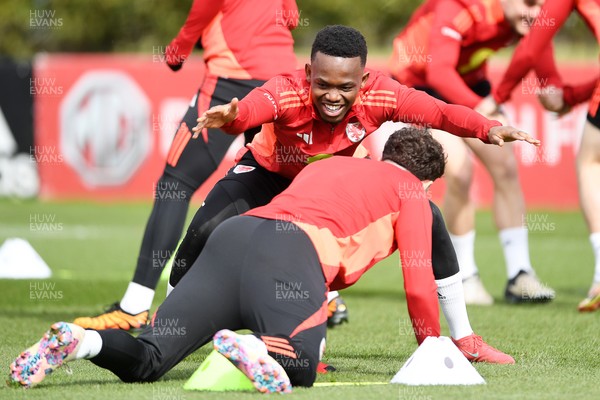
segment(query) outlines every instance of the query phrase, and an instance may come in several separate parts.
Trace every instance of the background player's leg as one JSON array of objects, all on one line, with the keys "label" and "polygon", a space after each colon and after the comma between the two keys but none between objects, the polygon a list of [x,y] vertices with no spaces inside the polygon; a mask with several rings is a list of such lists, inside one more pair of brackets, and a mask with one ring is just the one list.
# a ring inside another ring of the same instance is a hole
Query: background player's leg
[{"label": "background player's leg", "polygon": [[167,262],[174,252],[183,230],[190,201],[195,191],[215,172],[236,136],[226,134],[217,129],[206,130],[206,136],[195,140],[191,139],[191,129],[196,125],[199,112],[216,105],[227,103],[233,97],[242,98],[255,87],[264,82],[256,80],[229,80],[210,76],[206,78],[183,118],[173,140],[162,177],[154,186],[154,205],[146,226],[133,278],[120,302],[116,303],[106,312],[96,317],[75,319],[75,323],[87,328],[96,329],[122,328],[127,330],[145,325],[159,279]]},{"label": "background player's leg", "polygon": [[505,257],[508,283],[505,293],[506,299],[511,302],[534,301],[548,301],[553,299],[555,294],[553,290],[544,285],[539,281],[531,264],[529,253],[528,231],[523,221],[527,218],[524,197],[518,177],[518,165],[514,152],[514,144],[508,143],[502,148],[487,145],[477,140],[471,139],[464,140],[485,166],[494,183],[494,215]]},{"label": "background player's leg", "polygon": [[[593,249],[595,260],[594,274],[591,287],[587,298],[580,302],[579,311],[592,311],[600,308],[600,191],[598,185],[600,181],[600,111],[596,111],[596,117],[588,115],[577,157],[577,168],[579,195],[582,211],[590,233],[590,241]],[[597,91],[597,96],[600,97],[600,82]]]}]

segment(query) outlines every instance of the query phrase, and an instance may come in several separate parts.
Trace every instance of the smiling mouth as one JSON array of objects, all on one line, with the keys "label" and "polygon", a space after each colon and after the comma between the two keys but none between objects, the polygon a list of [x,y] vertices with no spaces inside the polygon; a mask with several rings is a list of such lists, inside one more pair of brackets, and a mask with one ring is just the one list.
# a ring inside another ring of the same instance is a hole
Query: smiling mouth
[{"label": "smiling mouth", "polygon": [[331,116],[335,116],[339,115],[343,108],[343,105],[339,104],[338,105],[326,104],[324,102],[323,107],[327,115]]}]

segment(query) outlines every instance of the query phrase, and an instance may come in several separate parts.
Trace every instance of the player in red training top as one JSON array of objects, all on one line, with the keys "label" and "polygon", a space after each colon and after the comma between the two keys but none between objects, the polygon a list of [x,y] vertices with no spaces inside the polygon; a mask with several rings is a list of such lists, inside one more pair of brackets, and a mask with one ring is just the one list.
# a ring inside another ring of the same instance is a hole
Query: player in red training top
[{"label": "player in red training top", "polygon": [[[297,25],[298,10],[294,0],[194,0],[187,19],[177,35],[167,47],[165,57],[168,66],[175,71],[181,69],[199,39],[204,50],[203,56],[207,71],[174,137],[161,178],[155,185],[154,204],[146,226],[134,275],[122,299],[101,315],[90,318],[84,317],[75,319],[75,323],[86,328],[101,329],[138,329],[146,324],[157,284],[164,267],[174,251],[181,236],[190,201],[194,193],[217,168],[235,137],[214,129],[204,130],[201,140],[191,140],[191,130],[196,124],[196,118],[211,106],[228,103],[233,97],[244,97],[250,90],[261,85],[268,79],[276,75],[296,70],[297,62],[293,49],[293,39],[290,31]],[[251,129],[245,132],[245,140],[249,143],[257,130]]]},{"label": "player in red training top", "polygon": [[[578,306],[579,311],[592,311],[600,308],[600,188],[598,184],[600,180],[600,114],[599,110],[600,98],[600,82],[596,76],[591,81],[578,87],[565,86],[560,83],[556,91],[548,91],[546,101],[542,102],[547,109],[561,114],[567,112],[571,106],[585,99],[590,99],[588,114],[576,160],[580,202],[583,213],[590,232],[590,239],[595,257],[595,274],[587,297]],[[513,88],[517,85],[533,66],[540,53],[551,44],[552,38],[565,22],[570,14],[575,10],[582,17],[600,44],[600,0],[579,1],[575,0],[547,0],[530,32],[520,43],[502,80],[491,97],[487,99],[486,109],[492,112],[497,109],[497,105],[507,101]]]},{"label": "player in red training top", "polygon": [[[487,59],[498,50],[516,43],[526,33],[540,10],[539,0],[427,0],[416,10],[407,26],[394,40],[390,68],[395,79],[404,84],[424,91],[449,103],[464,105],[479,111],[478,105],[490,92],[491,86],[487,76]],[[439,132],[432,133],[442,143],[449,156],[445,176],[447,187],[445,195],[444,213],[450,235],[459,260],[467,304],[490,305],[494,299],[485,289],[480,279],[474,255],[475,233],[475,204],[470,194],[473,175],[472,153],[479,158],[488,171],[494,183],[494,215],[505,257],[508,283],[505,292],[505,299],[510,302],[538,301],[543,302],[552,300],[555,294],[553,290],[540,283],[536,276],[529,257],[528,232],[522,222],[526,211],[524,199],[518,176],[518,166],[513,147],[496,148],[472,139],[461,139]],[[561,81],[554,64],[552,45],[539,52],[536,73],[548,84],[556,84]],[[499,115],[485,115],[493,119]]]},{"label": "player in red training top", "polygon": [[[486,118],[464,106],[446,104],[420,91],[408,88],[381,73],[365,70],[367,47],[363,35],[354,29],[338,25],[325,27],[316,36],[311,52],[311,64],[306,64],[305,71],[273,78],[241,100],[234,99],[230,104],[214,107],[203,114],[194,130],[197,135],[204,127],[222,127],[226,131],[236,133],[253,126],[262,125],[262,129],[245,149],[238,164],[222,179],[217,183],[193,219],[176,255],[169,283],[173,288],[194,262],[202,250],[208,236],[217,225],[226,219],[267,203],[288,186],[292,178],[309,163],[333,155],[352,156],[359,147],[361,141],[386,121],[414,121],[417,117],[425,125],[468,137],[477,137],[484,141],[499,144],[514,140],[524,140],[534,144],[540,144],[525,133]],[[454,275],[452,270],[459,267],[451,262],[454,252],[440,212],[434,208],[433,243],[433,264],[436,278]]]},{"label": "player in red training top", "polygon": [[[109,369],[125,382],[148,382],[157,380],[185,357],[214,338],[214,348],[234,363],[261,392],[289,392],[292,386],[312,387],[316,374],[316,367],[325,346],[327,305],[326,292],[332,288],[343,288],[353,284],[376,263],[399,250],[409,317],[420,322],[414,331],[419,344],[427,337],[440,335],[438,304],[431,257],[431,231],[433,221],[426,188],[444,172],[444,154],[441,146],[431,135],[416,128],[406,128],[390,137],[384,149],[382,161],[337,156],[310,165],[300,172],[291,185],[269,204],[228,220],[217,227],[208,240],[206,247],[190,270],[158,309],[149,326],[137,338],[120,331],[92,331],[67,323],[55,323],[38,344],[23,352],[11,365],[9,383],[29,387],[40,383],[46,375],[66,362],[86,358],[101,367]],[[483,359],[506,363],[515,362],[511,357],[489,346],[470,330],[467,337],[454,342],[465,355],[477,354]],[[463,318],[467,318],[466,306],[456,307],[463,295],[461,281],[457,280],[452,291],[446,287],[439,294],[442,309],[453,308]],[[177,327],[185,327],[185,335],[160,334],[167,321],[177,321]],[[232,331],[249,328],[253,334],[241,335]]]}]

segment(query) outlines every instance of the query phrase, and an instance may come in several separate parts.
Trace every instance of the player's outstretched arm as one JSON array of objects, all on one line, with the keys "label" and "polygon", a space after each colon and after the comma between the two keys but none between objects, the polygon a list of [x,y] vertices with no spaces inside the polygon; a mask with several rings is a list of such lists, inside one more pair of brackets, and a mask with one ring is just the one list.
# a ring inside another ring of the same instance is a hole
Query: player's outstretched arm
[{"label": "player's outstretched arm", "polygon": [[197,120],[197,125],[191,130],[194,132],[193,137],[194,139],[198,137],[203,128],[219,128],[235,119],[238,114],[238,104],[239,100],[237,98],[233,98],[231,102],[227,104],[214,106],[203,113]]},{"label": "player's outstretched arm", "polygon": [[488,135],[488,139],[491,144],[494,144],[499,146],[503,146],[504,142],[520,141],[524,141],[533,145],[538,146],[542,143],[539,140],[534,138],[525,132],[519,130],[511,126],[495,126],[489,129]]}]

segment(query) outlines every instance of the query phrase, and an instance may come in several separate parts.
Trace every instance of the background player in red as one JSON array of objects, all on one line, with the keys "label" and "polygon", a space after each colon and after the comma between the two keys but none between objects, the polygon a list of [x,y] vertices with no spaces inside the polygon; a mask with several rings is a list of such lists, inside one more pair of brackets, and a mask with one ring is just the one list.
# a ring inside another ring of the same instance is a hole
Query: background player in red
[{"label": "background player in red", "polygon": [[[56,322],[37,344],[23,352],[11,365],[9,383],[27,387],[37,385],[51,372],[66,362],[86,358],[101,367],[109,369],[125,382],[150,382],[158,379],[188,355],[214,338],[214,348],[229,359],[252,380],[257,389],[264,392],[290,392],[292,386],[312,386],[316,376],[316,367],[325,345],[327,304],[326,293],[329,289],[341,289],[352,285],[377,262],[399,250],[409,315],[419,344],[427,337],[440,335],[438,297],[444,311],[449,308],[466,317],[466,306],[454,303],[463,296],[460,279],[452,290],[440,290],[434,279],[431,258],[431,232],[433,220],[426,189],[437,178],[443,174],[445,157],[441,145],[427,133],[414,128],[407,128],[390,136],[384,148],[382,161],[345,157],[335,157],[312,164],[299,173],[290,186],[266,206],[256,208],[245,215],[231,218],[217,227],[194,265],[156,312],[150,325],[137,338],[118,330],[88,331],[74,324]],[[469,327],[468,334],[454,343],[467,355],[478,354],[479,361],[514,363],[513,358],[484,343]],[[167,321],[177,321],[177,326],[185,328],[185,336],[161,335],[158,328]],[[253,334],[241,335],[231,330],[250,329]]]},{"label": "background player in red", "polygon": [[[587,296],[578,306],[579,311],[592,311],[600,308],[600,139],[600,81],[594,76],[589,83],[574,87],[558,84],[558,90],[553,92],[555,99],[543,102],[546,107],[559,113],[564,113],[572,106],[586,99],[590,100],[588,114],[576,160],[580,201],[581,207],[590,232],[590,238],[595,258],[595,272],[592,284]],[[552,38],[573,11],[577,11],[600,43],[600,0],[547,0],[542,9],[536,23],[532,27],[530,32],[520,43],[502,80],[490,98],[486,99],[485,109],[491,111],[498,109],[497,105],[507,101],[513,88],[522,80],[538,59],[538,55],[551,45]]]},{"label": "background player in red", "polygon": [[[290,30],[297,26],[298,10],[294,0],[194,0],[187,19],[177,35],[167,47],[165,56],[167,64],[173,71],[180,70],[199,39],[204,50],[203,56],[207,72],[202,78],[201,84],[175,134],[163,173],[157,184],[153,208],[147,223],[134,275],[122,299],[101,315],[92,318],[82,317],[74,321],[82,327],[97,329],[136,329],[146,324],[148,314],[162,270],[173,253],[181,236],[190,201],[194,193],[218,167],[235,137],[214,129],[203,130],[200,140],[191,140],[191,129],[195,126],[197,118],[208,108],[220,104],[228,103],[233,97],[244,97],[250,90],[261,85],[268,79],[276,75],[296,70],[297,62],[293,49],[293,40]],[[250,142],[257,130],[249,129],[245,134],[245,141]]]},{"label": "background player in red", "polygon": [[[539,12],[541,0],[428,0],[417,9],[407,26],[394,40],[390,68],[395,79],[408,86],[422,90],[449,103],[464,105],[479,111],[478,105],[490,92],[491,86],[487,76],[487,59],[498,50],[513,44],[529,31],[530,25]],[[505,257],[508,282],[504,296],[508,302],[536,301],[548,301],[554,298],[554,291],[539,282],[530,261],[527,228],[523,226],[526,210],[518,175],[518,165],[512,145],[501,148],[487,146],[479,141],[467,138],[463,139],[434,131],[434,135],[443,145],[449,156],[445,176],[447,185],[444,207],[444,215],[460,265],[467,304],[490,305],[494,299],[485,289],[480,279],[474,255],[476,206],[470,194],[473,172],[472,154],[476,155],[487,169],[494,183],[494,215]],[[553,60],[552,45],[539,52],[537,73],[550,84],[560,82]],[[491,118],[505,118],[497,113],[485,115]]]}]

